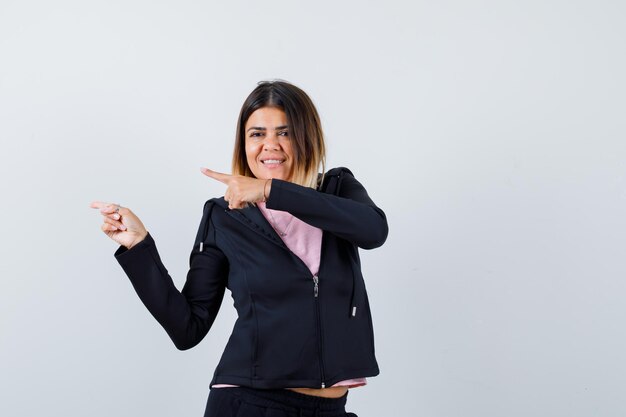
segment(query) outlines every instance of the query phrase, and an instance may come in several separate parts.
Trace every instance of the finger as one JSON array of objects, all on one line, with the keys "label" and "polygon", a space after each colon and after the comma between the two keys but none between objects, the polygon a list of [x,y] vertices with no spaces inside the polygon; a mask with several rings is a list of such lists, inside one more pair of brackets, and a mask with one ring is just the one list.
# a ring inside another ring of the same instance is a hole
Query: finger
[{"label": "finger", "polygon": [[90,207],[93,208],[97,208],[101,209],[109,205],[111,203],[108,203],[100,201],[93,201],[90,203]]},{"label": "finger", "polygon": [[229,203],[229,208],[232,209],[240,209],[245,208],[245,202],[240,200],[234,200],[230,202]]},{"label": "finger", "polygon": [[232,179],[232,175],[220,173],[219,172],[213,171],[207,168],[201,168],[201,172],[205,175],[209,177],[219,181],[225,184],[229,184],[231,177]]},{"label": "finger", "polygon": [[117,229],[122,230],[126,230],[126,226],[121,223],[121,222],[107,218],[106,216],[104,219],[104,222],[110,225],[111,225]]},{"label": "finger", "polygon": [[119,228],[118,230],[115,226],[105,223],[104,222],[101,226],[101,230],[106,233],[108,234],[110,232],[119,232]]},{"label": "finger", "polygon": [[91,208],[97,208],[101,210],[102,211],[108,211],[115,210],[118,206],[118,204],[114,203],[110,203],[99,201],[93,201],[89,204]]},{"label": "finger", "polygon": [[118,213],[121,215],[128,215],[130,211],[127,207],[123,207],[120,205],[116,203],[110,203],[100,210],[101,214],[105,214]]},{"label": "finger", "polygon": [[109,214],[118,213],[119,211],[118,209],[117,211],[117,206],[112,206],[114,207],[106,207],[100,210],[101,214]]},{"label": "finger", "polygon": [[108,213],[110,214],[104,213],[102,213],[104,217],[115,220],[119,220],[121,216],[117,213],[113,212],[115,213]]}]

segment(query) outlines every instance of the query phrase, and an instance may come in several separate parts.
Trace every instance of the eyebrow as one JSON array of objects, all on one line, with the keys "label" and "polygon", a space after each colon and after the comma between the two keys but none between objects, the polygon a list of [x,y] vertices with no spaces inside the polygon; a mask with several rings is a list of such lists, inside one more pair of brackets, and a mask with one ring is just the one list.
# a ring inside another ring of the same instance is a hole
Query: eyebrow
[{"label": "eyebrow", "polygon": [[[268,129],[264,127],[251,126],[253,127],[248,128],[247,131],[254,130],[258,130],[265,131]],[[278,126],[273,130],[279,130],[288,128],[288,126],[286,125],[281,125],[283,126]]]}]

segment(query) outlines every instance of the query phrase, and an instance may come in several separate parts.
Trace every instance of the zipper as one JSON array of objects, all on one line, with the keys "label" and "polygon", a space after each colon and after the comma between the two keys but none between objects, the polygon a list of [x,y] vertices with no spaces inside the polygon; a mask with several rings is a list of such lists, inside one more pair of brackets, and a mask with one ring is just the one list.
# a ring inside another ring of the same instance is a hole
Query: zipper
[{"label": "zipper", "polygon": [[318,344],[319,352],[320,375],[321,377],[321,389],[325,388],[325,384],[324,367],[322,349],[323,351],[323,344],[321,326],[320,312],[319,301],[319,278],[317,275],[313,275],[314,287],[314,299],[316,311],[316,315],[318,339],[319,345]]},{"label": "zipper", "polygon": [[314,297],[317,298],[319,293],[319,279],[317,275],[315,275],[313,276],[314,286]]},{"label": "zipper", "polygon": [[[320,310],[319,301],[319,275],[312,275],[313,285],[313,296],[315,304],[316,314],[316,328],[318,339],[319,364],[320,368],[320,385],[322,389],[326,387],[325,382],[323,352],[323,342]],[[296,258],[310,275],[310,271],[307,265],[292,251],[284,244],[284,249],[291,253],[292,256]],[[322,236],[322,241],[321,254],[323,250],[324,236]],[[320,266],[319,270],[321,270],[321,258],[320,261]]]},{"label": "zipper", "polygon": [[[324,362],[322,328],[320,309],[319,302],[319,278],[318,274],[313,276],[314,286],[314,297],[316,308],[317,328],[318,332],[319,354],[319,359],[321,383],[321,389],[325,388]],[[325,238],[325,231],[322,234],[322,240],[321,244],[320,253],[323,254]],[[320,263],[318,271],[322,271],[322,266],[323,258],[321,255],[320,259]]]}]

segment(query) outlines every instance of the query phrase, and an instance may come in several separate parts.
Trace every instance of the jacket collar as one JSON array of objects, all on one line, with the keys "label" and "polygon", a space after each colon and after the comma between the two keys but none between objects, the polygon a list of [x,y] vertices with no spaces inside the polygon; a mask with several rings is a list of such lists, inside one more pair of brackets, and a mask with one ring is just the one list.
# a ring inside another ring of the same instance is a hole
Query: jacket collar
[{"label": "jacket collar", "polygon": [[286,245],[261,212],[258,207],[250,205],[245,208],[232,210],[228,208],[228,204],[222,197],[216,200],[217,204],[224,209],[227,214],[252,230],[280,246],[286,248]]}]

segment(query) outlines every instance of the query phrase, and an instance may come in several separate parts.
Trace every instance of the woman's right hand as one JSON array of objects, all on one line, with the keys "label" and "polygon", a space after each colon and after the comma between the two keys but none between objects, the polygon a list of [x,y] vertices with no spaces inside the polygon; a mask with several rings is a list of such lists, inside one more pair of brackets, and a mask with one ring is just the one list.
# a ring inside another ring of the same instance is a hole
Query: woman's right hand
[{"label": "woman's right hand", "polygon": [[148,233],[140,219],[128,208],[124,207],[120,207],[118,212],[115,212],[119,204],[100,202],[102,201],[93,201],[90,205],[91,208],[98,208],[103,216],[104,223],[101,225],[101,229],[106,235],[119,244],[124,246],[130,249],[145,238]]}]

